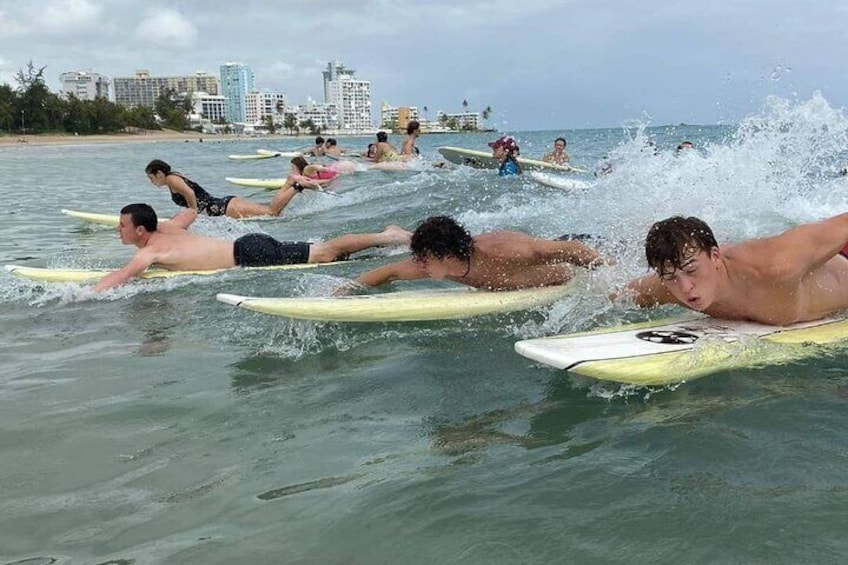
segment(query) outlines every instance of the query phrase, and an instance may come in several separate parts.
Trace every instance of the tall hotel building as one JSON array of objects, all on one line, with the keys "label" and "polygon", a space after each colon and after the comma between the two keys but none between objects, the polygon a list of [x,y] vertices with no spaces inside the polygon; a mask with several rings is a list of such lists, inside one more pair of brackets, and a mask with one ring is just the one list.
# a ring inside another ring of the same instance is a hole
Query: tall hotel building
[{"label": "tall hotel building", "polygon": [[226,99],[226,116],[228,121],[232,123],[247,123],[247,94],[255,90],[254,83],[254,76],[249,66],[238,62],[228,62],[220,67],[220,80],[222,92]]},{"label": "tall hotel building", "polygon": [[218,95],[217,78],[200,71],[191,76],[151,77],[148,70],[137,70],[134,77],[115,78],[113,82],[115,93],[115,102],[120,105],[128,107],[143,106],[153,107],[156,101],[161,94],[170,90],[180,95],[203,92],[213,95]]},{"label": "tall hotel building", "polygon": [[323,71],[325,103],[335,105],[338,110],[339,128],[345,130],[372,130],[371,103],[371,85],[370,81],[355,79],[355,70],[346,68],[338,62],[329,62],[325,71]]},{"label": "tall hotel building", "polygon": [[72,95],[80,100],[94,100],[97,98],[109,98],[109,79],[96,73],[81,71],[64,72],[60,76],[61,92],[66,98]]}]

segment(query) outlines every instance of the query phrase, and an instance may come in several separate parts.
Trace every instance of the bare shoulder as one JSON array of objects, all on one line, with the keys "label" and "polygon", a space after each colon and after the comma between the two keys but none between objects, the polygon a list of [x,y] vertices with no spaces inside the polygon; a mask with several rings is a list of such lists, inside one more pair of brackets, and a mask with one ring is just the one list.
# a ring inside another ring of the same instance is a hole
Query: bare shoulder
[{"label": "bare shoulder", "polygon": [[779,237],[771,237],[720,246],[723,257],[730,270],[738,273],[747,272],[753,275],[777,279],[791,276],[792,272],[787,263],[783,258],[786,251],[786,242]]}]

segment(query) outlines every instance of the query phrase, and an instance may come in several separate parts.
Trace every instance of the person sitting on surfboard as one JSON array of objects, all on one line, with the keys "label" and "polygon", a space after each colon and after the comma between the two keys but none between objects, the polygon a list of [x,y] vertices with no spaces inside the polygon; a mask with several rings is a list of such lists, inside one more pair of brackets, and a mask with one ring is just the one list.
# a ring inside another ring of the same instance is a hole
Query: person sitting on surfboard
[{"label": "person sitting on surfboard", "polygon": [[420,122],[413,120],[408,122],[406,129],[408,137],[404,142],[402,148],[402,155],[409,158],[418,156],[420,152],[416,145],[416,141],[420,134]]},{"label": "person sitting on surfboard", "polygon": [[211,216],[227,216],[233,218],[241,218],[268,215],[279,215],[281,208],[275,212],[268,206],[252,202],[246,199],[232,195],[221,198],[213,197],[198,183],[177,172],[173,171],[168,163],[158,159],[154,159],[145,167],[145,172],[153,186],[168,188],[172,201],[179,206],[195,209],[199,212]]},{"label": "person sitting on surfboard", "polygon": [[281,242],[266,234],[254,233],[244,235],[232,242],[188,232],[188,228],[198,215],[194,208],[183,211],[167,223],[159,224],[155,211],[148,204],[136,203],[122,207],[118,229],[122,244],[138,246],[136,254],[124,267],[103,277],[92,289],[97,292],[122,285],[154,264],[164,269],[184,271],[225,269],[239,266],[243,267],[330,262],[342,259],[351,254],[371,247],[409,244],[411,233],[397,226],[389,226],[381,233],[349,234],[321,243],[295,242]]},{"label": "person sitting on surfboard", "polygon": [[655,223],[648,232],[645,242],[646,258],[654,273],[630,282],[628,288],[636,304],[641,307],[650,307],[661,304],[675,303],[717,318],[752,321],[774,325],[784,325],[821,319],[848,306],[848,214],[843,214],[815,223],[804,224],[774,236],[719,247],[710,227],[700,218],[675,216]]},{"label": "person sitting on surfboard", "polygon": [[381,131],[376,134],[377,140],[374,157],[375,162],[379,163],[384,162],[394,162],[403,160],[403,158],[399,151],[393,145],[388,142],[388,133]]},{"label": "person sitting on surfboard", "polygon": [[554,150],[551,152],[544,155],[542,159],[545,162],[560,165],[568,165],[570,162],[570,156],[565,150],[567,143],[563,137],[557,137],[554,142]]},{"label": "person sitting on surfboard", "polygon": [[450,217],[436,216],[424,220],[412,234],[411,243],[412,258],[375,269],[357,277],[356,283],[366,286],[377,286],[397,280],[447,279],[476,288],[499,291],[557,285],[567,283],[575,274],[574,266],[595,267],[605,262],[598,252],[576,240],[549,240],[536,238],[521,232],[501,231],[486,233],[473,237],[465,228]]},{"label": "person sitting on surfboard", "polygon": [[499,177],[522,174],[523,170],[516,158],[520,151],[518,146],[512,136],[502,136],[496,140],[487,144],[492,148],[493,156],[499,163]]}]

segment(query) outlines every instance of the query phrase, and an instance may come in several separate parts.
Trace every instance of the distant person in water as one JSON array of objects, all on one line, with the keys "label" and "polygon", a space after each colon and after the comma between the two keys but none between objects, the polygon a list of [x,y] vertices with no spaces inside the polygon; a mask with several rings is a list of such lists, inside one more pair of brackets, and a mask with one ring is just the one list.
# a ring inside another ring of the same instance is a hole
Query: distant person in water
[{"label": "distant person in water", "polygon": [[145,171],[150,181],[154,186],[167,188],[173,202],[179,206],[194,209],[203,214],[210,216],[227,216],[233,218],[241,218],[268,215],[278,215],[281,209],[275,212],[268,206],[252,202],[246,199],[232,195],[221,198],[213,197],[199,184],[178,172],[172,171],[171,166],[162,160],[156,159],[147,164]]},{"label": "distant person in water", "polygon": [[848,308],[848,212],[816,223],[803,224],[774,236],[719,246],[710,227],[699,218],[675,216],[655,223],[648,232],[645,242],[645,252],[648,264],[655,273],[630,282],[628,286],[635,303],[643,308],[672,302],[717,318],[754,321],[765,324],[784,325],[820,319]]},{"label": "distant person in water", "polygon": [[543,240],[517,231],[500,231],[485,233],[474,237],[461,225],[450,217],[436,216],[427,219],[419,225],[412,235],[410,246],[412,258],[387,265],[368,272],[356,279],[356,283],[366,286],[376,286],[399,280],[446,279],[479,289],[502,291],[558,285],[568,282],[575,274],[575,266],[590,267],[602,265],[604,260],[597,251],[576,240]]},{"label": "distant person in water", "polygon": [[407,130],[407,138],[404,142],[402,148],[402,155],[407,158],[417,157],[420,153],[420,152],[416,145],[416,141],[420,134],[420,122],[413,120],[407,124],[406,132]]},{"label": "distant person in water", "polygon": [[197,211],[193,209],[186,210],[167,223],[159,224],[155,211],[148,204],[139,203],[126,206],[122,209],[117,230],[123,244],[136,246],[138,250],[132,260],[122,268],[108,274],[92,287],[98,292],[124,284],[153,265],[169,270],[210,270],[243,267],[332,262],[370,247],[408,244],[411,234],[397,226],[388,226],[383,232],[367,234],[350,234],[321,243],[295,242],[281,242],[265,234],[253,233],[242,236],[233,242],[187,232],[187,229],[197,217]]},{"label": "distant person in water", "polygon": [[322,136],[318,136],[315,138],[315,142],[314,146],[310,148],[303,151],[303,155],[322,156],[325,154],[325,140]]},{"label": "distant person in water", "polygon": [[336,161],[328,165],[310,164],[304,158],[299,156],[291,159],[291,168],[290,173],[272,200],[270,205],[271,211],[282,210],[296,194],[302,193],[304,189],[320,190],[340,174],[353,172],[358,169],[357,164],[350,161]]},{"label": "distant person in water", "polygon": [[570,156],[565,150],[567,143],[563,137],[558,137],[554,142],[554,150],[551,152],[544,155],[542,160],[545,162],[558,165],[568,165],[570,162]]},{"label": "distant person in water", "polygon": [[493,156],[499,163],[499,177],[522,174],[523,172],[521,165],[517,162],[516,158],[519,153],[519,147],[512,136],[502,136],[496,140],[487,144],[492,148]]},{"label": "distant person in water", "polygon": [[684,141],[678,145],[676,149],[676,154],[679,155],[685,151],[690,150],[695,148],[694,144],[692,142],[688,141]]},{"label": "distant person in water", "polygon": [[375,160],[376,150],[376,143],[369,143],[367,147],[366,151],[362,156],[367,159],[371,160]]},{"label": "distant person in water", "polygon": [[324,149],[325,155],[338,157],[344,154],[346,151],[339,147],[335,138],[327,138],[324,145]]}]

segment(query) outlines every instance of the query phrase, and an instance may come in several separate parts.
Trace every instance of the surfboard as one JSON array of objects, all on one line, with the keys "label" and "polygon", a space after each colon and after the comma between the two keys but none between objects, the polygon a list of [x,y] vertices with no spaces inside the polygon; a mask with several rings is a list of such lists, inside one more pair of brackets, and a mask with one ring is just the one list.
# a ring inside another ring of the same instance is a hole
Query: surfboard
[{"label": "surfboard", "polygon": [[[486,152],[468,149],[453,147],[441,147],[437,150],[445,159],[454,164],[470,166],[474,168],[489,169],[499,169],[499,164],[490,151]],[[587,172],[583,169],[566,165],[559,165],[522,157],[518,157],[517,161],[526,170],[558,171],[563,172]]]},{"label": "surfboard", "polygon": [[281,155],[275,154],[258,154],[249,154],[245,155],[233,154],[228,155],[228,158],[232,160],[256,160],[267,159],[277,157]]},{"label": "surfboard", "polygon": [[701,317],[638,323],[572,334],[518,341],[515,345],[516,353],[538,362],[600,380],[640,385],[663,385],[684,382],[722,370],[768,365],[816,355],[820,350],[817,346],[848,339],[848,318],[829,318],[787,326],[773,326],[756,323]]},{"label": "surfboard", "polygon": [[545,186],[566,190],[584,190],[590,188],[591,184],[587,182],[575,179],[566,178],[563,175],[538,171],[532,171],[528,174],[534,181]]},{"label": "surfboard", "polygon": [[[120,218],[119,214],[111,214],[93,213],[62,209],[60,212],[66,215],[86,222],[104,226],[115,227],[119,224]],[[253,216],[244,218],[238,218],[239,221],[257,222],[264,221],[274,221],[282,219],[278,216]],[[161,222],[167,222],[167,219],[162,219]],[[237,218],[230,218],[229,219],[234,220]]]},{"label": "surfboard", "polygon": [[[5,265],[6,270],[18,277],[41,282],[70,282],[75,283],[95,281],[110,273],[110,270],[68,269],[62,269],[31,267],[15,265]],[[197,276],[205,276],[218,274],[231,271],[274,271],[308,269],[320,267],[334,266],[356,262],[355,260],[333,262],[267,266],[263,267],[237,267],[230,269],[206,270],[172,271],[160,269],[150,269],[142,273],[139,278],[148,279],[169,278],[192,275]]]},{"label": "surfboard", "polygon": [[285,178],[270,179],[246,178],[238,178],[228,177],[224,179],[231,184],[240,186],[256,188],[262,188],[268,190],[277,190],[284,184],[286,180]]},{"label": "surfboard", "polygon": [[304,155],[298,151],[276,151],[272,150],[258,149],[256,154],[262,155],[266,155],[270,157],[284,157],[291,158]]},{"label": "surfboard", "polygon": [[493,292],[462,289],[423,291],[409,291],[370,295],[326,297],[293,297],[289,298],[251,297],[228,294],[218,294],[216,298],[222,302],[253,311],[272,315],[296,319],[338,322],[407,322],[460,319],[483,315],[531,309],[552,303],[571,292],[569,285],[557,286],[513,291]]}]

